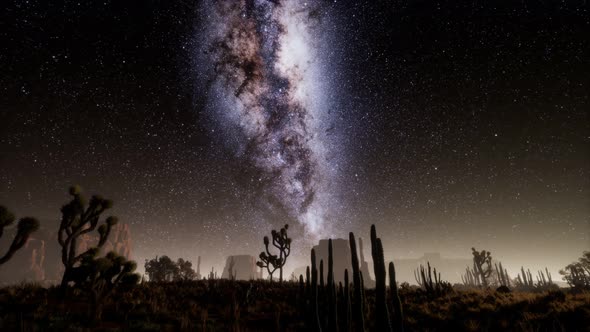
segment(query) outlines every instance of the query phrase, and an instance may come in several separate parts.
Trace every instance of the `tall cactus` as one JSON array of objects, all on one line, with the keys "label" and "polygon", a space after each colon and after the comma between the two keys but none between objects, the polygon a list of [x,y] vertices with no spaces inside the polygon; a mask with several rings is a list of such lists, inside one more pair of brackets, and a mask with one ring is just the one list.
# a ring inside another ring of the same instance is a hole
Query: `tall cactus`
[{"label": "tall cactus", "polygon": [[320,291],[323,292],[324,290],[325,285],[324,284],[324,274],[323,261],[324,260],[320,259],[319,270],[319,283]]},{"label": "tall cactus", "polygon": [[312,324],[315,331],[321,332],[321,327],[318,312],[318,301],[317,303],[318,295],[318,271],[316,267],[316,256],[315,251],[313,248],[311,251],[311,265],[312,263],[311,272],[311,315],[310,319]]},{"label": "tall cactus", "polygon": [[310,275],[310,268],[308,265],[306,268],[306,289],[309,293],[310,288],[310,284],[311,280]]},{"label": "tall cactus", "polygon": [[333,252],[332,239],[328,239],[328,266],[327,279],[326,284],[327,282],[327,287],[330,288],[334,282],[333,263]]},{"label": "tall cactus", "polygon": [[352,330],[351,321],[352,323],[351,310],[350,287],[350,283],[349,278],[348,269],[345,269],[344,274],[344,283],[345,281],[344,290],[344,295],[343,299],[344,303],[344,331],[348,332]]},{"label": "tall cactus", "polygon": [[371,246],[376,286],[375,287],[375,299],[376,321],[376,329],[379,331],[392,331],[389,316],[389,312],[387,307],[386,294],[386,274],[383,249],[381,239],[377,237],[375,225],[371,225]]},{"label": "tall cactus", "polygon": [[401,301],[399,295],[396,278],[396,274],[394,264],[393,262],[389,262],[389,275],[390,295],[392,302],[394,314],[394,317],[392,325],[395,327],[395,330],[403,332],[403,311]]},{"label": "tall cactus", "polygon": [[305,312],[306,306],[306,297],[307,299],[305,285],[303,278],[303,275],[299,275],[299,295],[298,299],[300,312]]},{"label": "tall cactus", "polygon": [[356,244],[354,233],[350,232],[349,235],[349,240],[351,255],[352,270],[353,284],[353,289],[354,295],[352,301],[352,315],[353,321],[357,331],[365,331],[364,316],[363,295],[362,283]]},{"label": "tall cactus", "polygon": [[[31,233],[37,231],[39,227],[39,222],[35,218],[25,217],[19,220],[17,227],[17,232],[10,246],[5,254],[0,259],[0,266],[12,258],[13,255],[21,248],[25,245]],[[11,225],[15,221],[15,216],[6,208],[0,205],[0,239],[2,236],[4,231],[4,227]]]},{"label": "tall cactus", "polygon": [[328,266],[327,281],[328,307],[328,331],[338,331],[337,305],[336,292],[335,284],[334,280],[333,263],[333,252],[332,239],[329,239],[328,244]]}]

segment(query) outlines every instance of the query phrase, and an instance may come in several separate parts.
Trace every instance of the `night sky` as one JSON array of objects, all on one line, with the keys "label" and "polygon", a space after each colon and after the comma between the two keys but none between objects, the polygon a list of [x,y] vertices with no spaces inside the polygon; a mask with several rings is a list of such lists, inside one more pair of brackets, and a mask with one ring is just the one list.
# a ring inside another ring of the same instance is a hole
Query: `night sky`
[{"label": "night sky", "polygon": [[262,249],[262,235],[289,222],[294,239],[295,260],[288,269],[301,265],[311,244],[324,237],[344,237],[350,230],[367,237],[370,224],[375,223],[389,258],[419,257],[426,251],[440,251],[444,257],[470,257],[470,247],[489,250],[509,267],[548,267],[555,272],[590,248],[590,14],[585,1],[514,2],[510,1],[253,1],[131,1],[56,2],[12,1],[0,15],[0,166],[0,202],[20,216],[35,215],[48,230],[59,227],[59,207],[68,200],[67,187],[79,183],[87,194],[99,193],[116,201],[112,213],[131,226],[136,261],[164,254],[194,260],[201,254],[205,270],[213,263],[220,269],[226,254],[257,253]]}]

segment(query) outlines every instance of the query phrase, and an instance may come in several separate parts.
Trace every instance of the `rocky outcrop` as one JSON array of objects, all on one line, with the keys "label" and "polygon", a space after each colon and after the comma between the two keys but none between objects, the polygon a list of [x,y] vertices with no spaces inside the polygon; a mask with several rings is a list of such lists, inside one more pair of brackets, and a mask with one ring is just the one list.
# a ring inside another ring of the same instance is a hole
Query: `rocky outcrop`
[{"label": "rocky outcrop", "polygon": [[[15,253],[12,259],[0,267],[0,284],[6,285],[18,283],[23,281],[32,282],[39,282],[43,284],[54,284],[60,281],[64,270],[61,258],[61,246],[58,244],[56,231],[50,231],[46,228],[41,228],[40,230],[32,234],[23,248]],[[102,252],[105,253],[112,250],[125,257],[129,258],[131,254],[132,243],[128,224],[117,224],[113,228],[107,242],[104,246]],[[77,251],[81,252],[97,244],[98,238],[98,234],[90,234],[81,237],[78,241],[78,247]],[[1,241],[3,251],[9,245],[8,241]],[[13,238],[9,231],[5,238]]]},{"label": "rocky outcrop", "polygon": [[[334,254],[333,260],[334,278],[336,283],[344,282],[344,270],[348,269],[349,273],[349,277],[351,277],[352,266],[351,263],[351,254],[349,242],[347,239],[332,239],[333,250]],[[369,266],[364,257],[362,239],[359,239],[359,257],[361,271],[363,275],[364,283],[365,287],[370,288],[374,287],[374,281],[371,277],[372,274],[369,271]],[[324,279],[327,275],[328,249],[328,239],[321,239],[319,244],[313,247],[316,253],[317,261],[324,260]],[[303,275],[305,278],[305,267],[299,267],[294,272],[295,276]]]},{"label": "rocky outcrop", "polygon": [[[100,253],[104,255],[110,251],[114,251],[128,258],[131,256],[131,246],[132,246],[129,228],[129,225],[125,224],[117,224],[112,228],[106,243],[105,243]],[[99,239],[97,232],[92,232],[81,237],[78,241],[78,247],[77,252],[82,252],[97,244]]]},{"label": "rocky outcrop", "polygon": [[256,262],[256,258],[250,255],[234,255],[228,257],[222,274],[222,278],[229,279],[243,280],[247,280],[258,279],[262,277],[257,267]]}]

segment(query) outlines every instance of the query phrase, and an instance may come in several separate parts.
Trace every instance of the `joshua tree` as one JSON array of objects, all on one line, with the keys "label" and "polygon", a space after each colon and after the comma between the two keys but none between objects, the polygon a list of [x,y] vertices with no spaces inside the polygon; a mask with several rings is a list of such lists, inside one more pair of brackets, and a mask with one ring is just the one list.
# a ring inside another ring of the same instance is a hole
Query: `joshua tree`
[{"label": "joshua tree", "polygon": [[102,311],[102,305],[107,297],[111,294],[114,288],[118,286],[124,286],[135,285],[140,279],[139,274],[134,273],[137,264],[133,261],[129,261],[123,256],[111,251],[105,257],[95,258],[95,255],[90,254],[84,255],[79,265],[72,268],[69,276],[77,288],[90,291],[93,300],[94,308],[94,320],[100,320]]},{"label": "joshua tree", "polygon": [[484,288],[487,288],[489,284],[487,279],[491,276],[493,271],[491,254],[489,251],[483,250],[479,252],[474,248],[472,248],[473,259],[473,263],[474,267],[473,269],[478,276]]},{"label": "joshua tree", "polygon": [[[35,218],[25,217],[19,220],[17,227],[17,232],[8,250],[0,259],[0,266],[12,258],[15,252],[25,245],[31,233],[35,232],[39,227],[39,222]],[[8,209],[0,205],[0,239],[2,236],[4,231],[4,227],[9,226],[14,223],[15,217]]]},{"label": "joshua tree", "polygon": [[261,252],[259,256],[260,260],[256,263],[259,267],[267,269],[271,282],[273,279],[273,273],[278,269],[280,274],[279,277],[281,283],[283,279],[283,268],[290,253],[291,238],[289,238],[287,233],[288,227],[287,223],[280,231],[272,230],[271,234],[272,236],[272,245],[279,250],[279,254],[277,256],[272,254],[269,249],[270,240],[266,235],[264,238],[265,251]]},{"label": "joshua tree", "polygon": [[[61,208],[62,217],[58,233],[58,241],[62,248],[62,259],[65,269],[61,284],[61,289],[65,292],[68,282],[72,280],[70,275],[75,266],[79,265],[82,260],[86,257],[93,257],[97,255],[100,249],[106,242],[112,228],[117,222],[117,218],[112,216],[106,218],[105,222],[98,227],[100,217],[104,211],[112,207],[112,201],[96,195],[92,197],[87,205],[85,200],[81,195],[81,190],[78,186],[70,187],[69,194],[73,197],[70,202]],[[76,252],[77,248],[77,241],[79,237],[91,232],[97,229],[99,235],[99,239],[97,245],[88,249],[84,252],[79,254]]]}]

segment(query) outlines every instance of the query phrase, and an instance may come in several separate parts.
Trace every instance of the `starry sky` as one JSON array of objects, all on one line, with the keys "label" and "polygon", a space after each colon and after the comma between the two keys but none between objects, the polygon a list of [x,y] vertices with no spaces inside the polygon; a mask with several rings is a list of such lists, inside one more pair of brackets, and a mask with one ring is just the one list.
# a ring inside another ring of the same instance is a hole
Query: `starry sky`
[{"label": "starry sky", "polygon": [[367,237],[370,223],[376,224],[388,257],[412,258],[434,250],[451,257],[469,257],[471,246],[489,250],[509,267],[548,267],[555,272],[590,248],[590,40],[590,14],[584,1],[509,2],[505,1],[248,1],[232,6],[230,1],[114,1],[52,3],[33,1],[12,1],[0,15],[0,69],[0,202],[18,214],[37,216],[46,228],[58,228],[59,207],[67,201],[67,186],[79,183],[88,194],[99,193],[116,201],[112,213],[131,226],[136,261],[162,254],[193,259],[203,255],[203,265],[221,267],[226,254],[259,253],[263,234],[288,222],[296,247],[291,268],[301,265],[310,245],[322,237],[343,237],[351,230]]}]

